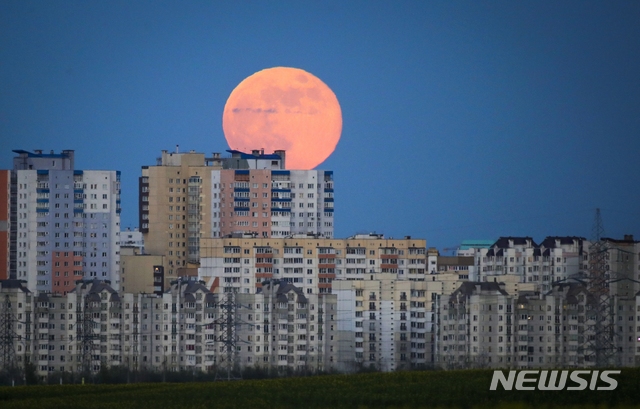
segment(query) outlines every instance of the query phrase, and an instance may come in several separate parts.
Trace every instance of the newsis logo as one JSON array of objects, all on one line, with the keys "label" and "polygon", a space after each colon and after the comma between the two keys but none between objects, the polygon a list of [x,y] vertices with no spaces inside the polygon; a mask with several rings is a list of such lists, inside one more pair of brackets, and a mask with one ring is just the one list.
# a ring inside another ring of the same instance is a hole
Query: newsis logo
[{"label": "newsis logo", "polygon": [[[591,390],[615,390],[619,383],[610,376],[620,374],[621,370],[608,370],[604,371],[594,370],[576,370],[572,371],[564,370],[560,371],[556,370],[549,371],[545,370],[532,370],[510,371],[506,377],[501,370],[495,370],[493,374],[490,390],[497,390],[499,384],[501,384],[503,389],[509,391],[514,389],[518,391],[535,390],[584,390],[588,388]],[[601,385],[597,386],[599,381],[609,386]]]}]

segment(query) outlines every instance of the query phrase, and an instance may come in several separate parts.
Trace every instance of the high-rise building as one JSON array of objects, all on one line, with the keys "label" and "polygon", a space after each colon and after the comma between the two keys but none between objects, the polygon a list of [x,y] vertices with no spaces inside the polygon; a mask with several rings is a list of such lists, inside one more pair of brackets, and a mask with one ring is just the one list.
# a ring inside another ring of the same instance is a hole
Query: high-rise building
[{"label": "high-rise building", "polygon": [[104,170],[78,170],[74,168],[74,151],[66,150],[59,154],[16,150],[10,184],[9,200],[11,217],[9,229],[10,253],[9,261],[11,278],[25,280],[30,291],[66,293],[75,287],[75,281],[84,278],[97,278],[110,281],[116,290],[119,285],[119,254],[118,237],[120,226],[120,172]]},{"label": "high-rise building", "polygon": [[32,363],[41,379],[54,372],[81,375],[97,372],[106,367],[119,368],[134,371],[220,371],[253,368],[280,371],[292,370],[311,372],[336,369],[337,361],[336,335],[337,311],[335,294],[307,295],[295,286],[277,281],[269,282],[256,294],[214,294],[196,280],[184,278],[172,282],[167,291],[161,294],[117,292],[104,280],[78,280],[73,290],[65,294],[32,293],[18,280],[0,280],[0,310],[4,324],[0,329],[0,370]]},{"label": "high-rise building", "polygon": [[[596,336],[595,313],[597,301],[582,281],[570,279],[561,282],[554,282],[548,292],[530,291],[521,291],[517,294],[508,294],[502,282],[465,282],[451,295],[436,296],[436,326],[434,364],[445,369],[485,368],[550,369],[561,367],[566,368],[593,368],[597,364],[588,341]],[[613,295],[611,301],[613,314],[604,320],[615,324],[616,336],[613,341],[616,351],[613,366],[637,366],[640,362],[640,350],[637,346],[640,328],[632,324],[640,304],[640,294],[632,297]]]},{"label": "high-rise building", "polygon": [[434,317],[431,303],[442,290],[442,283],[437,281],[412,281],[400,279],[396,274],[382,273],[378,274],[368,274],[365,280],[339,280],[334,282],[334,292],[337,296],[338,328],[337,341],[339,370],[349,372],[370,368],[387,371],[426,367],[431,365],[432,359],[431,351]]},{"label": "high-rise building", "polygon": [[309,233],[325,237],[333,237],[333,173],[329,171],[307,170],[285,170],[285,151],[277,151],[270,155],[258,150],[248,153],[230,150],[231,157],[222,158],[218,152],[206,159],[204,154],[191,151],[182,154],[176,150],[175,154],[163,151],[155,166],[143,166],[139,186],[140,231],[143,233],[146,253],[167,256],[166,277],[170,280],[182,275],[191,275],[192,269],[200,263],[200,239],[222,237],[235,233],[252,233],[264,238],[283,237],[298,233]]},{"label": "high-rise building", "polygon": [[[311,235],[294,235],[288,238],[263,238],[256,235],[245,234],[241,237],[212,238],[203,240],[201,248],[202,262],[199,271],[199,278],[207,283],[208,288],[222,287],[224,292],[255,293],[261,286],[261,281],[275,279],[301,287],[305,294],[331,293],[332,283],[336,280],[359,280],[368,279],[370,273],[390,273],[396,275],[399,280],[426,281],[426,240],[407,237],[400,239],[387,239],[381,234],[368,234],[356,235],[346,239],[324,238]],[[435,276],[431,277],[435,281]]]},{"label": "high-rise building", "polygon": [[[542,291],[550,291],[552,283],[578,276],[581,271],[586,269],[586,261],[588,242],[582,237],[564,237],[548,236],[542,243],[538,244],[530,237],[500,237],[490,248],[479,248],[475,253],[475,264],[478,269],[478,281],[489,281],[505,282],[512,278],[521,284],[527,283],[533,285],[535,289]],[[507,291],[512,291],[508,287]]]}]

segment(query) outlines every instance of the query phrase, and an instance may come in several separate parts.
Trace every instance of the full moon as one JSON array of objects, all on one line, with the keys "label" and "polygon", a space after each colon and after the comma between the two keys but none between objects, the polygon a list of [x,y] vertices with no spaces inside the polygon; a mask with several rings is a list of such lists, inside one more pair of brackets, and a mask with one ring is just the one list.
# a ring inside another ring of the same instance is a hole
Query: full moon
[{"label": "full moon", "polygon": [[231,149],[247,152],[264,148],[266,153],[271,153],[276,150],[286,150],[285,168],[306,170],[314,168],[324,161],[334,150],[340,138],[342,127],[342,118],[340,106],[336,97],[330,88],[315,76],[301,69],[285,67],[276,67],[260,71],[244,79],[231,93],[225,105],[222,124],[225,137]]}]

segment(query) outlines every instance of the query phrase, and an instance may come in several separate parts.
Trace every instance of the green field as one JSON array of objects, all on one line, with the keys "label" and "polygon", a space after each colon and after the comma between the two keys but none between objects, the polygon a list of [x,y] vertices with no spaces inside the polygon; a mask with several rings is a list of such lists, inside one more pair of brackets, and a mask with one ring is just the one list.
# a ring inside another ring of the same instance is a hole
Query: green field
[{"label": "green field", "polygon": [[623,369],[620,375],[615,376],[619,386],[613,391],[489,391],[492,371],[443,371],[376,373],[349,375],[328,375],[324,376],[199,383],[158,383],[107,385],[66,385],[7,387],[0,388],[0,409],[21,408],[174,408],[325,408],[329,409],[348,408],[538,408],[640,408],[640,369]]}]

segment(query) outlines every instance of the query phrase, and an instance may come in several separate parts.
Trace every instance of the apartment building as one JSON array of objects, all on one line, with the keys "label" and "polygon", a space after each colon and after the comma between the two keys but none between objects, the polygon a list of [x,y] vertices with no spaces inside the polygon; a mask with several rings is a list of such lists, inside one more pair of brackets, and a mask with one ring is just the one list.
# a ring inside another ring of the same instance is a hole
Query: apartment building
[{"label": "apartment building", "polygon": [[32,356],[35,351],[34,324],[34,295],[26,286],[24,281],[8,279],[0,281],[0,368],[20,367],[32,362]]},{"label": "apartment building", "polygon": [[580,272],[586,269],[586,258],[588,254],[588,242],[582,237],[561,237],[549,236],[541,244],[537,244],[531,237],[501,237],[489,248],[479,248],[475,254],[479,277],[480,281],[504,281],[504,275],[511,275],[515,277],[517,282],[533,284],[537,290],[545,292],[550,290],[552,283],[578,276]]},{"label": "apartment building", "polygon": [[[305,372],[332,371],[339,367],[337,340],[339,315],[337,304],[337,296],[330,294],[305,294],[301,288],[288,283],[276,280],[268,280],[263,282],[259,292],[255,294],[241,294],[234,295],[227,293],[226,297],[235,297],[238,303],[237,315],[240,319],[242,324],[237,332],[239,341],[237,345],[237,363],[243,367],[252,366],[268,370]],[[226,357],[222,356],[223,364]]]},{"label": "apartment building", "polygon": [[65,294],[41,292],[35,296],[21,280],[0,280],[0,297],[3,319],[10,317],[11,325],[2,327],[2,340],[0,347],[11,362],[2,362],[2,367],[11,365],[22,366],[27,362],[33,363],[39,376],[62,372],[80,374],[95,373],[104,367],[125,367],[132,371],[142,370],[169,371],[209,371],[255,367],[276,371],[307,371],[332,370],[337,363],[337,350],[335,346],[337,312],[335,295],[306,295],[296,286],[275,281],[266,283],[259,294],[214,294],[195,279],[186,278],[174,281],[164,294],[118,293],[107,282],[99,280],[78,280],[75,289]]},{"label": "apartment building", "polygon": [[232,233],[253,232],[262,238],[285,237],[296,233],[313,234],[323,237],[333,237],[334,225],[334,184],[332,171],[304,170],[266,170],[262,169],[250,170],[237,169],[214,172],[212,208],[218,223],[213,225],[211,237],[222,237]]},{"label": "apartment building", "polygon": [[507,351],[511,351],[511,344],[507,345],[507,341],[512,342],[512,324],[513,298],[504,289],[504,285],[494,282],[466,282],[450,295],[438,295],[436,303],[436,332],[434,337],[435,365],[450,369],[476,367],[503,366],[508,366],[511,358],[506,358]]},{"label": "apartment building", "polygon": [[412,281],[399,279],[396,274],[383,273],[379,274],[366,274],[363,280],[343,280],[334,282],[333,293],[337,295],[338,310],[337,335],[338,339],[337,346],[339,353],[340,371],[351,372],[366,368],[372,368],[385,371],[430,367],[433,361],[432,350],[433,345],[434,301],[442,289],[442,283],[435,281]]},{"label": "apartment building", "polygon": [[9,204],[11,216],[9,233],[10,241],[10,277],[26,281],[30,291],[65,293],[74,288],[76,280],[86,277],[110,280],[117,289],[119,285],[119,264],[120,196],[120,171],[78,170],[74,168],[74,151],[66,150],[59,154],[16,150],[11,180]]},{"label": "apartment building", "polygon": [[261,287],[261,281],[268,279],[275,279],[292,284],[303,289],[305,294],[330,293],[334,280],[363,280],[371,273],[391,273],[403,280],[424,281],[426,276],[426,241],[422,239],[412,239],[408,237],[401,239],[384,238],[381,234],[356,235],[346,239],[323,238],[312,235],[295,235],[289,238],[263,238],[255,234],[246,234],[232,237],[203,239],[201,243],[201,264],[198,274],[199,279],[207,283],[208,288],[221,287],[225,292],[254,293]]},{"label": "apartment building", "polygon": [[139,180],[139,230],[142,234],[146,253],[165,256],[167,260],[167,276],[174,280],[178,275],[178,269],[187,267],[189,263],[197,263],[199,258],[198,252],[200,237],[208,237],[211,229],[210,220],[210,210],[207,206],[211,196],[211,162],[205,162],[205,155],[192,151],[184,153],[169,153],[164,149],[155,166],[142,166],[142,175]]},{"label": "apartment building", "polygon": [[[567,236],[548,236],[539,245],[530,237],[501,237],[490,248],[478,249],[475,253],[475,263],[477,267],[479,280],[487,282],[493,281],[502,282],[512,286],[506,290],[511,293],[519,290],[549,292],[553,283],[581,277],[587,279],[590,268],[590,256],[591,242],[581,237]],[[604,264],[612,293],[622,296],[631,296],[640,290],[640,255],[640,243],[634,240],[632,235],[626,235],[623,239],[603,238],[603,248],[606,253]]]},{"label": "apartment building", "polygon": [[[439,296],[437,301],[436,346],[435,365],[448,369],[461,368],[576,368],[592,367],[596,366],[595,347],[597,301],[582,282],[571,280],[554,284],[549,292],[523,291],[518,295],[507,293],[503,284],[494,282],[466,282],[455,292],[449,296]],[[633,322],[640,311],[640,293],[634,297],[612,297],[611,315],[604,316],[599,328],[612,327],[615,332],[613,337],[612,366],[637,366],[640,362],[639,328]]]},{"label": "apartment building", "polygon": [[206,159],[204,154],[194,152],[180,153],[176,150],[175,154],[163,151],[155,166],[143,166],[139,186],[140,229],[144,238],[146,253],[167,256],[167,277],[174,279],[183,273],[181,269],[197,266],[200,261],[200,239],[223,236],[236,233],[251,232],[265,238],[282,237],[301,232],[321,235],[328,238],[333,236],[334,189],[332,171],[303,170],[285,170],[285,151],[277,151],[270,155],[256,149],[251,154],[230,150],[231,157],[223,158],[218,152]]}]

